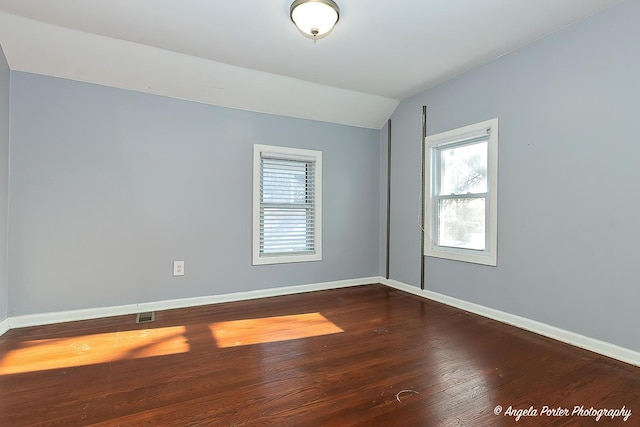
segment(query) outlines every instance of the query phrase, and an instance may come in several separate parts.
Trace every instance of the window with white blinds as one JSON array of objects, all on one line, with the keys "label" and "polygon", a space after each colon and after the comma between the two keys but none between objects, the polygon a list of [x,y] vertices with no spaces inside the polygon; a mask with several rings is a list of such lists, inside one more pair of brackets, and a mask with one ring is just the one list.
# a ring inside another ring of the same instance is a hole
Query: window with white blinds
[{"label": "window with white blinds", "polygon": [[253,265],[293,262],[321,260],[321,152],[317,151],[260,145],[254,147],[254,210]]}]

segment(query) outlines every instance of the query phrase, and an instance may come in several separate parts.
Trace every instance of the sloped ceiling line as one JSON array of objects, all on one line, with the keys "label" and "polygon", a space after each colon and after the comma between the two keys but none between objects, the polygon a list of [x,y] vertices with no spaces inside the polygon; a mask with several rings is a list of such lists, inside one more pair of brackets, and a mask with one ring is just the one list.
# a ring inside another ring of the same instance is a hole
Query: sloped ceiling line
[{"label": "sloped ceiling line", "polygon": [[130,42],[60,27],[0,12],[0,39],[11,69],[149,93],[226,107],[374,129],[380,129],[398,105],[399,100],[324,85],[284,76],[249,69]]}]

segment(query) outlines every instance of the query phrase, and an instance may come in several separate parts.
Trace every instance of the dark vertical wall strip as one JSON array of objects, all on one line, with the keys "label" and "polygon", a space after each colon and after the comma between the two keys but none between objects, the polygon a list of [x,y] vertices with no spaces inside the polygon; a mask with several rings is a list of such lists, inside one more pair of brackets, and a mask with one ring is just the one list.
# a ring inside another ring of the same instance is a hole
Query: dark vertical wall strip
[{"label": "dark vertical wall strip", "polygon": [[387,125],[388,126],[387,133],[388,138],[387,145],[387,199],[386,244],[386,279],[390,279],[390,238],[391,216],[391,168],[392,136],[391,119],[389,119]]},{"label": "dark vertical wall strip", "polygon": [[425,262],[424,253],[425,231],[425,209],[424,211],[426,193],[425,184],[426,171],[425,158],[425,143],[426,135],[427,106],[422,106],[422,129],[421,148],[422,146],[421,155],[421,197],[420,199],[421,203],[420,210],[421,214],[420,223],[421,228],[420,251],[420,287],[423,291],[425,288]]},{"label": "dark vertical wall strip", "polygon": [[1,46],[0,47],[0,322],[8,317],[8,277],[7,242],[8,236],[7,229],[8,207],[9,153],[10,127],[10,70]]}]

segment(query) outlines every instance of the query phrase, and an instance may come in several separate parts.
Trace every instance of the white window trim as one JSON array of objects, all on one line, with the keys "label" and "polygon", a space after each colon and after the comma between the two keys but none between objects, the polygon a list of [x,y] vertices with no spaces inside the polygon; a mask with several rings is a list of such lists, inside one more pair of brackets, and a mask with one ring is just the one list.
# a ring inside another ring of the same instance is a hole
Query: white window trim
[{"label": "white window trim", "polygon": [[[322,260],[322,151],[254,144],[253,169],[253,249],[253,265],[260,265],[317,261]],[[315,160],[315,178],[314,182],[315,190],[315,254],[267,255],[260,254],[260,168],[261,158],[263,154],[285,159],[300,160]]]},{"label": "white window trim", "polygon": [[[425,223],[424,255],[439,258],[493,266],[497,266],[497,233],[498,169],[498,118],[490,120],[430,136],[425,138],[425,164],[427,169],[425,175],[425,191],[426,195],[424,201]],[[487,167],[487,181],[489,198],[487,229],[487,245],[486,250],[481,252],[475,250],[438,246],[434,238],[435,234],[434,195],[435,190],[433,181],[435,161],[434,157],[435,149],[473,139],[489,133]]]}]

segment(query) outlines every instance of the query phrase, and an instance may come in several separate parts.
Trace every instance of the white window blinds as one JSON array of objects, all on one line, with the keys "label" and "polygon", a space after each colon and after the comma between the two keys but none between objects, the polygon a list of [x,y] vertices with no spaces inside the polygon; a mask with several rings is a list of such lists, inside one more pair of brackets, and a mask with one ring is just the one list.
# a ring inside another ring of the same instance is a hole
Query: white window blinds
[{"label": "white window blinds", "polygon": [[306,254],[315,252],[315,160],[295,160],[262,156],[260,170],[261,181],[260,186],[261,195],[260,214],[260,254],[290,254],[295,253]]},{"label": "white window blinds", "polygon": [[321,211],[320,207],[321,179],[321,155],[318,151],[266,146],[256,146],[254,158],[254,264],[264,264],[321,260]]}]

